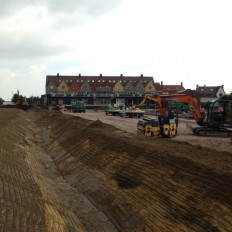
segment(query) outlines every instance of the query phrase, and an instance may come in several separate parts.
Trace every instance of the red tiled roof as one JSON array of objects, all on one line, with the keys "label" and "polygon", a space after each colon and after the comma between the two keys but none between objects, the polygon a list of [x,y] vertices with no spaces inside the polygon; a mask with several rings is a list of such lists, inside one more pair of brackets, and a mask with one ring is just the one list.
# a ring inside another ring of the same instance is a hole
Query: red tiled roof
[{"label": "red tiled roof", "polygon": [[154,83],[154,84],[156,91],[157,91],[161,90],[161,86],[160,83]]},{"label": "red tiled roof", "polygon": [[184,90],[185,88],[184,89],[183,85],[161,85],[161,89],[164,90]]},{"label": "red tiled roof", "polygon": [[96,76],[80,76],[82,75],[75,76],[57,75],[59,74],[55,75],[47,75],[46,78],[46,87],[50,81],[52,81],[58,86],[60,82],[60,81],[64,80],[68,85],[70,85],[72,81],[77,81],[77,83],[82,83],[86,81],[90,81],[88,82],[90,86],[96,81],[99,81],[103,83],[108,81],[110,84],[111,82],[113,87],[117,81],[121,80],[121,84],[126,83],[129,81],[133,83],[133,84],[139,81],[146,82],[152,81],[153,83],[153,77],[137,76],[102,76],[104,75]]},{"label": "red tiled roof", "polygon": [[199,94],[204,95],[216,95],[219,90],[221,87],[222,86],[198,86],[196,90]]}]

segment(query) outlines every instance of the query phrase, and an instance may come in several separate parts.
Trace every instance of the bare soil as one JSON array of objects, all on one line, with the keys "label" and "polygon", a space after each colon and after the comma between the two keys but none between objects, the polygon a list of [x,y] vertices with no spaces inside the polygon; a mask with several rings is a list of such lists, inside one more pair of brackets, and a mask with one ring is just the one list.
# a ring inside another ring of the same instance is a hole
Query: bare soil
[{"label": "bare soil", "polygon": [[[197,136],[193,134],[192,129],[194,127],[199,127],[194,120],[188,119],[180,118],[178,128],[178,135],[170,140],[186,142],[193,145],[197,145],[199,147],[207,147],[219,151],[223,151],[232,152],[232,146],[230,138],[220,137],[209,137]],[[71,113],[68,111],[64,111],[63,113],[77,116],[91,120],[99,120],[105,123],[110,124],[122,130],[132,134],[138,134],[137,127],[138,118],[130,118],[115,116],[107,115],[102,111],[90,111],[90,110],[85,113]],[[157,137],[153,137],[153,139],[157,139]]]},{"label": "bare soil", "polygon": [[178,136],[174,139],[166,139],[159,137],[148,138],[137,134],[136,125],[138,119],[133,119],[107,116],[102,112],[89,112],[82,114],[71,115],[34,109],[26,112],[15,109],[0,109],[0,231],[159,231],[232,231],[232,146],[229,139],[194,137],[189,129],[190,121],[180,123]]}]

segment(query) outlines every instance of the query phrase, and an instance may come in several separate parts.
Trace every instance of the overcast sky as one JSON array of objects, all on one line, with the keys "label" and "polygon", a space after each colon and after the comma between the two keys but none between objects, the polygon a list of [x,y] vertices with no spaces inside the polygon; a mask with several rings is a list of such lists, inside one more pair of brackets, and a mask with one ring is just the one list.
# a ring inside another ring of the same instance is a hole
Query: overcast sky
[{"label": "overcast sky", "polygon": [[5,100],[10,100],[13,94],[19,89],[20,93],[25,96],[39,96],[45,93],[45,83],[46,75],[76,75],[80,74],[85,75],[119,75],[138,76],[142,74],[146,76],[153,76],[155,82],[162,82],[166,84],[178,84],[182,81],[185,88],[195,89],[197,84],[212,86],[224,85],[224,89],[229,94],[232,90],[232,0],[226,0],[110,0],[10,0],[6,1],[0,0],[0,83],[1,89],[0,96]]}]

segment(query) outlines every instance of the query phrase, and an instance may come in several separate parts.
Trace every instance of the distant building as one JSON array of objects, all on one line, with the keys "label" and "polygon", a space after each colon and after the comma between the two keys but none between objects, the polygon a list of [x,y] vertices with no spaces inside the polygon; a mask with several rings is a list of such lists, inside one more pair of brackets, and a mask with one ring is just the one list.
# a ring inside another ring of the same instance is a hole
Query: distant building
[{"label": "distant building", "polygon": [[15,103],[11,101],[4,101],[3,104],[3,106],[15,106]]},{"label": "distant building", "polygon": [[178,91],[182,91],[185,90],[184,85],[183,87],[183,82],[180,83],[180,85],[165,85],[164,86],[163,81],[161,81],[161,84],[156,84],[157,89],[157,93],[162,94],[171,94],[178,93]]},{"label": "distant building", "polygon": [[59,75],[59,73],[56,75],[47,75],[46,78],[45,93],[42,97],[45,107],[54,104],[66,104],[68,105],[75,101],[79,100],[83,101],[88,105],[101,105],[114,104],[119,102],[123,102],[127,105],[140,103],[146,93],[152,94],[156,93],[156,86],[152,77],[140,75],[141,76],[123,76],[123,73],[119,76],[104,76],[101,74],[98,76],[83,76],[80,74],[76,76]]},{"label": "distant building", "polygon": [[207,85],[201,86],[197,85],[196,87],[196,91],[200,96],[200,103],[201,105],[205,105],[209,102],[216,100],[225,95],[226,95],[225,90],[224,92],[224,87],[223,85],[219,86],[205,86]]}]

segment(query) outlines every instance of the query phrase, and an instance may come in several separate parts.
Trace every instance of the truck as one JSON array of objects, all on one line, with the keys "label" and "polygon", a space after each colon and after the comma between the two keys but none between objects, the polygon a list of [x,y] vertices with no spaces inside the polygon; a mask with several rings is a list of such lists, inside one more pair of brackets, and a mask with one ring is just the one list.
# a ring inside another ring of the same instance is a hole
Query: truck
[{"label": "truck", "polygon": [[120,116],[123,117],[128,117],[130,118],[135,117],[140,118],[140,117],[144,116],[145,112],[146,111],[141,109],[137,108],[139,109],[126,109],[122,110]]},{"label": "truck", "polygon": [[116,104],[112,105],[110,105],[106,106],[105,111],[105,113],[106,115],[121,116],[122,112],[124,107],[120,105]]},{"label": "truck", "polygon": [[124,105],[120,105],[114,104],[115,105],[110,105],[105,108],[105,111],[106,115],[111,115],[115,116],[128,117],[130,118],[135,117],[139,118],[143,116],[145,114],[145,110],[142,110],[138,108],[125,108],[125,106]]},{"label": "truck", "polygon": [[85,113],[86,109],[86,105],[84,101],[79,101],[75,102],[71,104],[71,108],[70,111],[74,112]]}]

